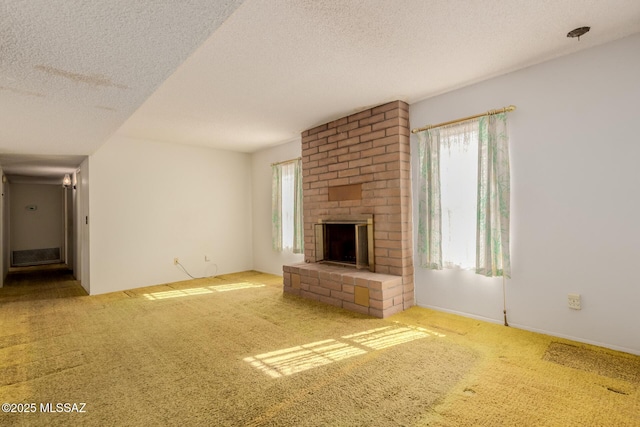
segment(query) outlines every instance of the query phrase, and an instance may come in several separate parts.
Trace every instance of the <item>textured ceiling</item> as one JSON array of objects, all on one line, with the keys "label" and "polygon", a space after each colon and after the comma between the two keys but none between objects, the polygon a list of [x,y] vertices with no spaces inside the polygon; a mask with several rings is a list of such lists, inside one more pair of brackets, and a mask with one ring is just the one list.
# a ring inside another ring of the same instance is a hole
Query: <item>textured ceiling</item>
[{"label": "textured ceiling", "polygon": [[[7,173],[12,174],[11,163],[5,161],[6,154],[47,155],[86,155],[92,153],[114,133],[118,128],[150,95],[235,9],[242,1],[176,0],[161,1],[151,0],[1,0],[0,5],[0,162]],[[34,157],[34,166],[41,164],[42,158]],[[29,158],[23,157],[24,166]]]},{"label": "textured ceiling", "polygon": [[[395,99],[415,101],[566,54],[640,32],[640,0],[474,0],[253,0],[239,1],[179,0],[101,0],[3,0],[0,4],[0,164],[10,171],[7,155],[89,155],[115,133],[136,138],[207,146],[248,152],[296,138],[302,130],[361,109]],[[565,37],[568,30],[588,24],[593,29],[579,41]]]},{"label": "textured ceiling", "polygon": [[[247,0],[147,101],[120,129],[121,134],[149,139],[211,146],[248,152],[294,138],[305,129],[371,106],[398,99],[411,102],[640,31],[640,0],[473,0],[308,0],[274,1]],[[569,30],[588,24],[593,30],[579,41],[565,37]]]}]

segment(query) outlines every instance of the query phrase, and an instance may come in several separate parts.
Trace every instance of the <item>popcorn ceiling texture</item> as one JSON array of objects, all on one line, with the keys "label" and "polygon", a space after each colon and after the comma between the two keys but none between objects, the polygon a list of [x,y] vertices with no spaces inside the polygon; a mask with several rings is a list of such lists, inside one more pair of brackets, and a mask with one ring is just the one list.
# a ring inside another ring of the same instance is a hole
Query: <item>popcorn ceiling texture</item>
[{"label": "popcorn ceiling texture", "polygon": [[240,0],[216,1],[199,0],[179,1],[151,1],[105,0],[23,1],[7,0],[0,4],[0,110],[4,112],[0,134],[0,152],[17,152],[16,145],[23,154],[92,154],[202,42],[241,4]]},{"label": "popcorn ceiling texture", "polygon": [[[296,139],[303,130],[398,98],[410,104],[432,96],[640,31],[640,2],[633,0],[585,1],[581,0],[445,1],[406,0],[307,0],[279,1],[247,0],[148,100],[119,131],[131,137],[198,145],[248,152]],[[587,22],[594,29],[579,41],[566,39],[566,32],[575,27],[574,22],[581,25]],[[460,107],[460,116],[478,113]],[[507,97],[505,104],[518,102]]]},{"label": "popcorn ceiling texture", "polygon": [[[637,0],[538,0],[452,2],[415,0],[299,0],[291,1],[237,0],[111,0],[3,0],[0,5],[0,163],[4,164],[2,154],[89,155],[116,132],[127,137],[250,152],[298,138],[300,131],[397,98],[409,103],[639,32],[640,4]],[[592,31],[578,42],[565,37],[567,31],[579,25],[591,25]],[[478,113],[461,107],[460,115]],[[437,122],[451,117],[433,117]]]}]

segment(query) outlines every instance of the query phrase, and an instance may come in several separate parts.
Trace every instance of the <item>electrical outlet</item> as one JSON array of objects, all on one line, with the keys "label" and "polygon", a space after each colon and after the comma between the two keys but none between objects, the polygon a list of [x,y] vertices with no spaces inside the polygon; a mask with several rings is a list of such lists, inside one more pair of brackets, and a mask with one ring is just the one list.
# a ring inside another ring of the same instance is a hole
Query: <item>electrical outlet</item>
[{"label": "electrical outlet", "polygon": [[174,263],[174,265],[178,265],[179,263],[179,258],[177,257],[175,257],[173,261]]},{"label": "electrical outlet", "polygon": [[580,294],[568,294],[568,304],[569,308],[576,310],[580,310],[581,308],[581,298]]}]

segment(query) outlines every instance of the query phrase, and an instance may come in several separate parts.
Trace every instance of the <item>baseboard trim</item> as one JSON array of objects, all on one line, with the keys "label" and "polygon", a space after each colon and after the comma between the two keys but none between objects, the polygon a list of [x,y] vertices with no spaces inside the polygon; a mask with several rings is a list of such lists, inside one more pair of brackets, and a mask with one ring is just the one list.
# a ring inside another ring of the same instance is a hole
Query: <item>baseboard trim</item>
[{"label": "baseboard trim", "polygon": [[[566,339],[582,343],[596,346],[640,356],[640,349],[635,349],[587,339],[536,328],[521,324],[509,322],[509,326],[515,328],[559,338]],[[416,304],[417,306],[443,312],[483,321],[491,323],[503,325],[503,319],[494,319],[468,313],[445,309],[441,307],[426,305]]]}]

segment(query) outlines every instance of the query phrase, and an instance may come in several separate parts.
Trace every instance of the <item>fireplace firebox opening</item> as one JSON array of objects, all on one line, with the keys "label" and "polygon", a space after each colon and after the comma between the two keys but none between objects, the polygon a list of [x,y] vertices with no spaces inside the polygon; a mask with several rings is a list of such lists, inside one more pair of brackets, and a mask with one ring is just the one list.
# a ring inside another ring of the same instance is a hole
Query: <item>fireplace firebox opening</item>
[{"label": "fireplace firebox opening", "polygon": [[368,269],[374,272],[373,217],[371,216],[364,219],[338,219],[320,220],[315,225],[316,262],[330,263],[348,266],[354,266],[359,269]]}]

